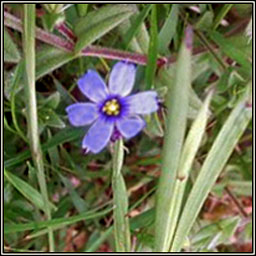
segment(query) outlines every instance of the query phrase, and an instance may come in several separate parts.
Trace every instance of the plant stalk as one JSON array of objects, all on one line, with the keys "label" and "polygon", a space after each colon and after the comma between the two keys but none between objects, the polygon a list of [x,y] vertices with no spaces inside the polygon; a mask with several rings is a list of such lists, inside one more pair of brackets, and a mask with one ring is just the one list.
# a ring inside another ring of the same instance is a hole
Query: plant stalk
[{"label": "plant stalk", "polygon": [[[29,137],[30,148],[34,165],[36,166],[39,185],[45,205],[45,211],[48,220],[51,220],[51,212],[48,197],[44,167],[43,163],[43,159],[40,142],[38,130],[37,101],[36,103],[35,77],[35,4],[24,4],[24,32],[23,43],[25,63],[25,73],[27,85],[25,90],[27,95],[27,117]],[[50,252],[54,252],[54,239],[53,232],[51,228],[48,229],[49,246]]]}]

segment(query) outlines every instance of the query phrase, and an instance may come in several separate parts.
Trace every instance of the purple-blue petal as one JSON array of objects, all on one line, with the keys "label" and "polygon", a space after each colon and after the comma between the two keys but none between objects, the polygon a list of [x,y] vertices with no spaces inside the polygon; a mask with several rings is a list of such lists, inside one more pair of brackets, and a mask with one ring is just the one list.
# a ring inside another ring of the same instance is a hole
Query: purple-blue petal
[{"label": "purple-blue petal", "polygon": [[83,126],[91,124],[97,117],[98,116],[98,112],[96,104],[90,103],[76,103],[71,105],[66,108],[66,112],[67,112],[70,123],[74,126]]},{"label": "purple-blue petal", "polygon": [[98,103],[106,98],[108,94],[108,90],[104,81],[97,72],[93,70],[89,70],[87,73],[78,80],[78,84],[79,88],[84,95],[90,100]]},{"label": "purple-blue petal", "polygon": [[157,93],[154,91],[145,91],[147,92],[143,92],[139,93],[126,97],[126,100],[129,105],[129,113],[132,114],[149,114],[158,110],[159,106],[157,98]]},{"label": "purple-blue petal", "polygon": [[96,154],[100,152],[103,148],[107,146],[108,142],[109,142],[114,129],[114,123],[112,122],[106,122],[104,119],[100,118],[92,125],[87,134],[85,136],[82,142],[82,147],[88,151],[89,152],[90,151]]},{"label": "purple-blue petal", "polygon": [[136,70],[136,66],[133,64],[125,62],[119,62],[114,65],[110,74],[109,81],[109,89],[110,93],[119,95],[123,96],[127,96],[132,90],[135,82]]},{"label": "purple-blue petal", "polygon": [[124,119],[118,120],[116,124],[118,130],[122,135],[124,137],[127,139],[129,139],[135,136],[146,126],[146,122],[144,120],[137,116],[133,116],[135,117],[131,117]]}]

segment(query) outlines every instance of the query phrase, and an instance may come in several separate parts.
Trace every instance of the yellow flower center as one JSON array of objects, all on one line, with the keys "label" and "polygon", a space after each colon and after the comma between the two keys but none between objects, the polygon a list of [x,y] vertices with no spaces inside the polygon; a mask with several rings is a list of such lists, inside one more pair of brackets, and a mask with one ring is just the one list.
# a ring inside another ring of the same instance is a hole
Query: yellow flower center
[{"label": "yellow flower center", "polygon": [[110,116],[115,116],[119,115],[120,111],[120,106],[119,102],[115,99],[114,99],[107,101],[104,106],[103,108],[103,112]]}]

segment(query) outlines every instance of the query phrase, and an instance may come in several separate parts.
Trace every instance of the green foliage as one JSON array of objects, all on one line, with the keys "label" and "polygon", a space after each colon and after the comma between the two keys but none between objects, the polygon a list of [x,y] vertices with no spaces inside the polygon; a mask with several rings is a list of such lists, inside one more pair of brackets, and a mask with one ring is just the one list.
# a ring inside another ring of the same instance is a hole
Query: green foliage
[{"label": "green foliage", "polygon": [[4,61],[7,62],[18,63],[20,61],[21,57],[18,49],[8,32],[4,28]]},{"label": "green foliage", "polygon": [[[100,3],[78,4],[43,4],[36,11],[35,4],[17,4],[7,3],[4,14],[4,81],[3,85],[4,97],[4,144],[3,200],[4,212],[4,250],[11,252],[107,252],[231,252],[240,251],[241,245],[252,243],[252,141],[253,137],[252,116],[252,59],[252,4],[189,4],[105,4]],[[134,93],[148,89],[158,91],[159,112],[144,117],[147,125],[142,133],[132,139],[110,143],[107,149],[96,155],[85,153],[81,148],[81,142],[88,129],[71,127],[67,118],[65,108],[72,103],[87,101],[77,87],[77,80],[89,69],[95,70],[108,80],[111,67],[119,60],[137,63],[137,72]],[[193,43],[191,32],[188,28],[191,24],[194,34]]]}]

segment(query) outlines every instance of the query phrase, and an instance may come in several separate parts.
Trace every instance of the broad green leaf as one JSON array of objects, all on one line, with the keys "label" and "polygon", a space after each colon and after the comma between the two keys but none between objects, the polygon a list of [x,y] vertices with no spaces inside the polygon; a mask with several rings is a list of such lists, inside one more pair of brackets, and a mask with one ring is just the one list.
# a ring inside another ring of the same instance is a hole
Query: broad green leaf
[{"label": "broad green leaf", "polygon": [[[10,172],[5,170],[4,173],[5,178],[18,190],[21,194],[33,204],[40,209],[44,211],[45,207],[43,199],[40,193],[34,188],[26,182]],[[51,203],[51,208],[56,209],[56,207],[52,204]]]},{"label": "broad green leaf", "polygon": [[[241,99],[231,113],[222,127],[209,152],[205,160],[194,185],[187,199],[180,219],[177,228],[172,245],[171,250],[173,252],[179,252],[182,248],[185,237],[187,236],[195,221],[206,199],[214,184],[229,158],[240,138],[250,121],[252,116],[252,109],[247,107],[247,103],[250,97],[249,88],[248,88]],[[251,86],[249,83],[247,87]]]},{"label": "broad green leaf", "polygon": [[75,27],[75,33],[78,38],[75,48],[75,52],[78,53],[84,48],[98,39],[117,26],[122,22],[130,17],[134,12],[133,8],[128,5],[115,4],[115,5],[106,6],[94,11],[88,13],[85,17],[81,18]]},{"label": "broad green leaf", "polygon": [[20,61],[21,57],[17,47],[13,41],[11,37],[5,28],[4,29],[4,62],[8,62],[17,63]]},{"label": "broad green leaf", "polygon": [[36,59],[36,79],[38,79],[48,74],[70,61],[74,59],[75,57],[72,53],[68,53],[64,51],[54,47],[51,47],[47,46],[37,52]]},{"label": "broad green leaf", "polygon": [[[155,251],[160,252],[167,252],[169,249],[168,242],[169,232],[171,221],[169,217],[169,213],[178,167],[185,133],[189,100],[189,91],[191,84],[191,39],[191,28],[189,27],[186,31],[185,39],[181,47],[177,61],[175,81],[169,89],[167,99],[167,107],[168,111],[167,118],[167,125],[165,134],[162,158],[162,171],[158,186],[156,208],[155,239]],[[168,72],[167,68],[166,72]]]},{"label": "broad green leaf", "polygon": [[168,17],[167,18],[158,36],[158,41],[159,53],[164,55],[168,53],[169,52],[168,47],[170,44],[176,32],[176,28],[178,23],[179,5],[180,4],[172,4],[172,7]]}]

